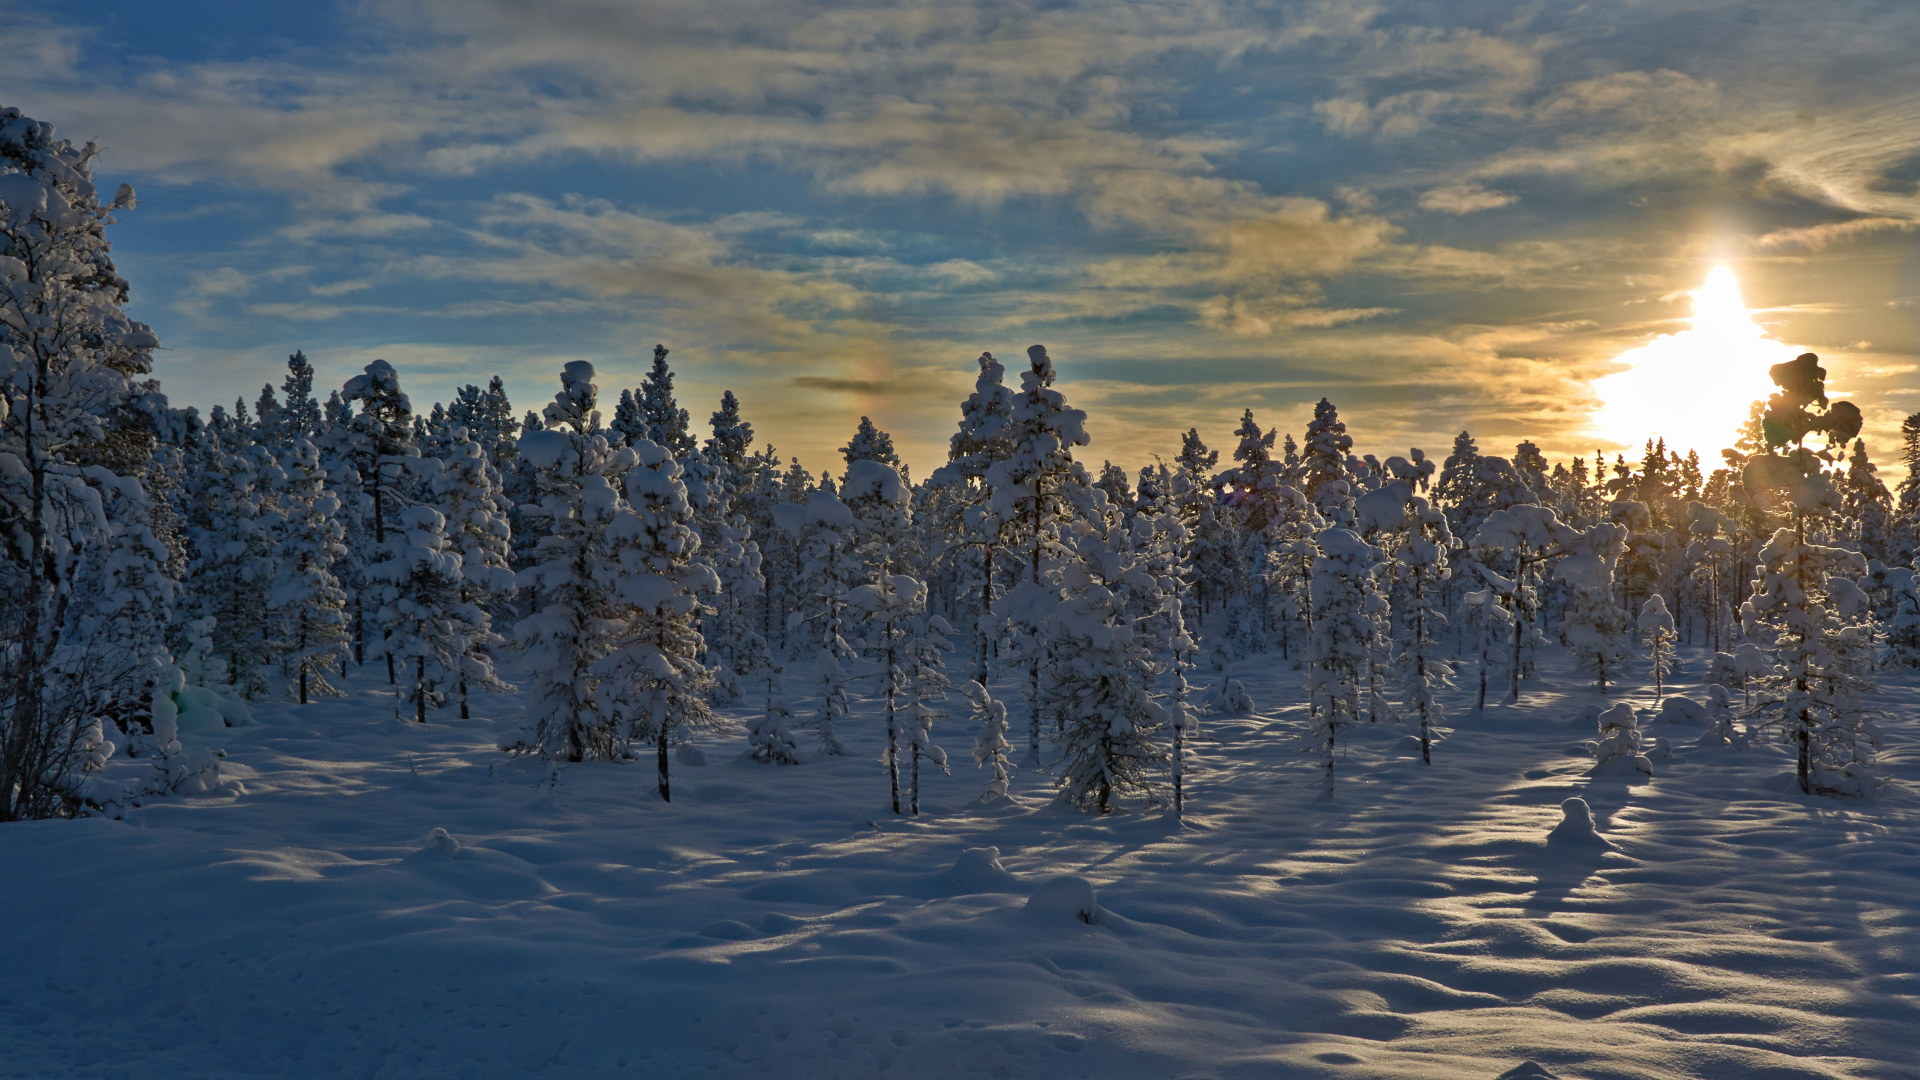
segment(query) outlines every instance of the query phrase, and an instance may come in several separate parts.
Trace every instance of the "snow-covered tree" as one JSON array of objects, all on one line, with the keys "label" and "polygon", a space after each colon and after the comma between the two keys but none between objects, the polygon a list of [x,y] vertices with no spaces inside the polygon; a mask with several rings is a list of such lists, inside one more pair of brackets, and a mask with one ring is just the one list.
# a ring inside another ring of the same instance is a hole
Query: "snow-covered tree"
[{"label": "snow-covered tree", "polygon": [[1061,392],[1051,388],[1056,376],[1046,348],[1036,344],[1028,349],[1030,365],[1009,411],[1007,456],[993,464],[987,474],[993,512],[1001,527],[1002,550],[1023,562],[1019,584],[996,604],[995,614],[1013,624],[1029,680],[1029,754],[1038,761],[1040,734],[1040,675],[1045,656],[1045,637],[1042,626],[1058,599],[1058,589],[1046,573],[1045,561],[1061,552],[1060,531],[1075,516],[1069,485],[1075,482],[1071,447],[1088,444],[1085,412],[1068,406]]},{"label": "snow-covered tree", "polygon": [[870,626],[874,637],[872,645],[880,667],[884,705],[885,739],[883,759],[887,769],[893,814],[900,814],[900,780],[898,759],[902,733],[899,724],[900,698],[910,677],[911,665],[906,646],[912,623],[924,613],[926,594],[925,584],[908,575],[883,575],[877,581],[859,586],[848,593],[848,607]]},{"label": "snow-covered tree", "polygon": [[1654,678],[1656,701],[1662,696],[1666,677],[1674,668],[1674,650],[1678,637],[1673,618],[1661,596],[1655,592],[1644,601],[1637,623],[1642,645],[1648,650],[1650,670]]},{"label": "snow-covered tree", "polygon": [[1168,762],[1154,736],[1169,720],[1167,711],[1147,690],[1154,668],[1150,643],[1126,617],[1130,591],[1156,587],[1140,573],[1125,546],[1082,522],[1076,526],[1061,573],[1064,598],[1046,622],[1047,643],[1052,660],[1049,698],[1060,717],[1060,785],[1063,798],[1079,808],[1109,813],[1122,798],[1159,799],[1159,775]]},{"label": "snow-covered tree", "polygon": [[1337,751],[1350,725],[1361,719],[1361,692],[1375,628],[1369,609],[1377,591],[1376,579],[1383,553],[1349,529],[1327,528],[1316,537],[1319,554],[1315,561],[1312,583],[1313,623],[1307,682],[1309,705],[1308,744],[1321,754],[1325,797],[1332,797]]},{"label": "snow-covered tree", "polygon": [[1443,512],[1415,493],[1406,480],[1395,479],[1356,500],[1356,511],[1365,537],[1385,536],[1390,557],[1384,571],[1392,597],[1393,631],[1393,663],[1399,695],[1406,714],[1418,718],[1423,761],[1431,764],[1432,733],[1446,717],[1438,695],[1453,686],[1453,664],[1440,654],[1436,632],[1447,621],[1440,607],[1441,593],[1451,574],[1447,556],[1454,543]]},{"label": "snow-covered tree", "polygon": [[1554,576],[1568,587],[1568,605],[1562,625],[1562,635],[1579,669],[1593,676],[1600,691],[1605,694],[1610,679],[1616,679],[1626,664],[1631,621],[1616,599],[1615,571],[1624,548],[1625,529],[1605,521],[1567,539],[1562,545],[1568,554],[1555,565]]},{"label": "snow-covered tree", "polygon": [[[432,468],[429,462],[421,458],[413,433],[413,416],[409,397],[402,391],[395,368],[385,360],[376,359],[343,386],[340,400],[347,405],[358,402],[361,410],[350,419],[345,440],[346,455],[362,484],[370,514],[368,525],[375,552],[386,552],[389,530],[400,513],[413,502],[414,481]],[[390,684],[396,682],[396,653],[385,649]],[[382,641],[390,636],[391,628],[382,626]]]},{"label": "snow-covered tree", "polygon": [[520,430],[500,376],[493,376],[484,390],[473,384],[464,385],[457,390],[453,402],[447,407],[447,420],[450,425],[465,428],[469,436],[486,451],[493,466],[504,475],[508,471],[517,452],[515,444]]},{"label": "snow-covered tree", "polygon": [[191,527],[192,553],[188,569],[189,594],[194,615],[216,619],[210,635],[216,652],[226,661],[232,692],[252,699],[267,691],[263,668],[272,660],[268,597],[276,576],[271,527],[278,519],[273,496],[282,472],[264,447],[254,446],[250,453],[231,453],[210,436],[202,439],[196,454],[200,500]]},{"label": "snow-covered tree", "polygon": [[642,438],[629,448],[638,461],[626,476],[627,499],[605,531],[612,558],[614,603],[612,651],[598,666],[612,684],[617,711],[635,738],[655,744],[659,795],[670,802],[669,746],[717,722],[704,697],[710,675],[699,659],[704,647],[698,624],[707,598],[720,592],[721,583],[709,565],[696,559],[700,546],[681,466],[664,446]]},{"label": "snow-covered tree", "polygon": [[283,672],[298,702],[306,705],[313,696],[339,696],[326,675],[339,672],[348,635],[345,594],[333,572],[334,565],[346,554],[344,525],[337,519],[341,501],[327,489],[317,449],[303,436],[291,441],[282,460],[277,522],[271,527],[275,572],[267,602],[271,618],[271,638]]},{"label": "snow-covered tree", "polygon": [[474,688],[499,692],[510,688],[496,673],[491,651],[506,641],[493,627],[497,619],[508,615],[518,586],[511,565],[511,533],[506,503],[499,476],[482,445],[462,426],[450,429],[451,446],[434,481],[435,503],[445,518],[449,547],[461,557],[460,602],[471,607],[469,624],[453,677],[463,719],[470,718],[469,693]]},{"label": "snow-covered tree", "polygon": [[462,601],[462,558],[446,538],[446,518],[429,506],[415,506],[402,511],[390,530],[384,557],[369,568],[369,579],[379,584],[379,622],[387,631],[381,650],[395,668],[408,674],[411,685],[404,698],[413,704],[414,720],[425,724],[427,707],[443,702],[447,685],[458,676],[470,634],[480,617],[475,605]]},{"label": "snow-covered tree", "polygon": [[624,738],[616,727],[617,715],[600,692],[598,665],[614,647],[614,596],[607,584],[615,575],[607,530],[625,506],[610,477],[625,475],[638,460],[631,448],[613,448],[599,428],[593,367],[585,361],[573,361],[562,370],[563,387],[548,410],[544,427],[521,435],[517,454],[533,471],[539,503],[531,509],[545,525],[531,566],[519,572],[518,587],[531,592],[534,612],[516,624],[513,638],[529,677],[523,730],[503,741],[503,749],[538,753],[549,762],[610,758],[624,752]]},{"label": "snow-covered tree", "polygon": [[1808,435],[1823,435],[1829,448],[1843,446],[1858,434],[1862,415],[1850,401],[1830,401],[1825,394],[1825,371],[1811,352],[1769,369],[1778,390],[1769,400],[1762,424],[1766,451],[1746,460],[1742,481],[1748,493],[1768,492],[1791,512],[1791,526],[1777,529],[1758,554],[1752,595],[1741,610],[1745,634],[1771,642],[1776,663],[1753,713],[1796,749],[1798,779],[1804,793],[1865,794],[1875,783],[1870,764],[1879,735],[1862,699],[1871,686],[1864,673],[1872,628],[1864,622],[1871,605],[1854,579],[1866,574],[1866,561],[1856,552],[1817,543],[1812,534],[1843,506],[1826,466],[1832,454],[1806,446]]},{"label": "snow-covered tree", "polygon": [[797,743],[790,729],[792,714],[786,702],[779,697],[780,668],[775,662],[763,639],[757,634],[750,634],[739,651],[741,662],[740,675],[744,683],[761,686],[763,692],[762,707],[759,715],[746,721],[751,758],[756,761],[784,765],[798,764],[800,760]]},{"label": "snow-covered tree", "polygon": [[978,768],[992,768],[992,777],[982,798],[1008,798],[1012,771],[1011,755],[1013,748],[1007,739],[1008,727],[1006,706],[992,697],[985,685],[977,681],[968,681],[962,688],[972,707],[970,720],[978,727],[973,754]]},{"label": "snow-covered tree", "polygon": [[663,447],[677,458],[684,458],[695,451],[697,444],[690,430],[690,413],[678,405],[673,392],[673,373],[665,361],[669,350],[662,345],[655,345],[651,367],[635,400],[644,426],[641,436]]}]

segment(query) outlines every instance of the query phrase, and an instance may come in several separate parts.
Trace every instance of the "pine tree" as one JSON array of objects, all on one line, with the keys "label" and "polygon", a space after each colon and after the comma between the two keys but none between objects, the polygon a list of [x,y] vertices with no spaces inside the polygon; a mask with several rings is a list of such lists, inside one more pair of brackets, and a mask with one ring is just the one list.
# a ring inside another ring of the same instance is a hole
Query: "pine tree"
[{"label": "pine tree", "polygon": [[644,438],[630,446],[637,463],[626,476],[627,499],[608,527],[615,599],[613,650],[599,666],[615,687],[618,709],[635,739],[655,744],[660,797],[670,802],[669,746],[685,739],[690,732],[716,725],[705,696],[710,674],[698,659],[705,648],[698,625],[708,597],[718,594],[722,585],[710,566],[697,559],[701,541],[690,523],[694,515],[679,462],[662,446]]},{"label": "pine tree", "polygon": [[1447,621],[1439,608],[1441,591],[1449,577],[1448,554],[1454,543],[1443,513],[1425,498],[1415,495],[1406,480],[1394,480],[1357,500],[1357,510],[1367,538],[1382,536],[1390,554],[1384,572],[1392,594],[1393,632],[1393,666],[1400,699],[1408,714],[1418,718],[1423,762],[1431,765],[1432,734],[1446,720],[1439,693],[1452,687],[1453,665],[1439,654],[1436,632]]},{"label": "pine tree", "polygon": [[[1749,494],[1770,494],[1791,513],[1791,525],[1778,529],[1759,552],[1752,595],[1741,610],[1745,634],[1770,639],[1775,655],[1774,670],[1753,713],[1796,748],[1798,781],[1804,793],[1864,794],[1874,785],[1870,761],[1878,736],[1861,698],[1871,687],[1862,670],[1871,629],[1861,621],[1868,602],[1853,579],[1867,572],[1859,554],[1814,542],[1813,533],[1829,522],[1843,502],[1825,466],[1833,449],[1853,440],[1861,428],[1861,412],[1850,402],[1827,399],[1824,372],[1815,354],[1808,353],[1769,369],[1778,391],[1769,398],[1761,425],[1766,450],[1746,460],[1741,482]],[[1817,451],[1805,444],[1809,435],[1823,435],[1829,450]]]},{"label": "pine tree", "polygon": [[1056,375],[1045,347],[1036,345],[1028,349],[1030,365],[1009,411],[1008,454],[988,470],[992,509],[1001,526],[1002,551],[1025,562],[1018,585],[996,605],[995,615],[1014,624],[1028,673],[1029,755],[1038,761],[1040,733],[1040,674],[1045,655],[1042,623],[1058,600],[1058,589],[1045,572],[1044,561],[1061,552],[1059,532],[1074,515],[1068,486],[1075,482],[1071,447],[1088,444],[1085,412],[1067,406],[1063,394],[1051,388]]},{"label": "pine tree", "polygon": [[1851,533],[1859,551],[1867,558],[1883,560],[1890,555],[1889,521],[1892,498],[1885,485],[1876,477],[1877,469],[1868,458],[1863,440],[1855,439],[1847,464],[1847,469],[1840,483],[1842,499],[1841,510],[1844,519],[1852,523]]},{"label": "pine tree", "polygon": [[1673,649],[1678,636],[1673,618],[1661,596],[1656,592],[1645,600],[1637,622],[1642,644],[1648,649],[1651,672],[1654,678],[1656,703],[1663,694],[1665,678],[1674,668]]},{"label": "pine tree", "polygon": [[6,602],[0,674],[8,698],[0,715],[0,822],[73,813],[94,796],[111,797],[88,778],[103,745],[77,673],[66,661],[84,644],[64,640],[72,577],[90,541],[105,539],[111,527],[82,470],[94,465],[126,476],[140,471],[151,446],[151,437],[126,426],[125,417],[141,415],[143,390],[132,378],[149,372],[157,337],[122,311],[129,285],[115,271],[104,232],[115,211],[134,207],[134,189],[123,184],[111,202],[101,201],[90,171],[95,149],[56,138],[52,126],[0,108],[0,403],[0,448],[9,464],[0,480],[0,512],[8,537],[0,583]]},{"label": "pine tree", "polygon": [[1341,525],[1339,510],[1342,499],[1350,494],[1345,462],[1353,443],[1344,423],[1339,420],[1336,407],[1324,397],[1315,406],[1314,418],[1307,428],[1302,458],[1304,494],[1332,524]]},{"label": "pine tree", "polygon": [[616,573],[606,532],[625,504],[610,478],[623,475],[638,462],[632,448],[613,448],[599,429],[593,368],[582,360],[564,366],[561,391],[547,411],[546,427],[521,435],[518,454],[532,471],[538,503],[522,510],[537,516],[544,526],[530,566],[518,573],[519,588],[532,592],[533,613],[516,623],[513,640],[530,675],[523,730],[502,743],[504,750],[539,753],[549,763],[613,758],[625,750],[617,714],[601,692],[599,665],[612,649],[615,614],[607,584]]},{"label": "pine tree", "polygon": [[1613,523],[1599,523],[1562,543],[1568,553],[1554,568],[1555,577],[1566,584],[1570,594],[1561,632],[1578,668],[1594,676],[1599,691],[1605,693],[1610,679],[1617,679],[1627,659],[1627,643],[1631,628],[1629,617],[1616,600],[1615,576],[1624,547],[1625,530]]},{"label": "pine tree", "polygon": [[950,514],[957,534],[949,538],[948,560],[957,565],[964,557],[967,570],[978,587],[978,598],[969,610],[973,641],[972,679],[984,683],[988,677],[988,664],[995,633],[992,611],[1000,590],[997,577],[1004,525],[992,507],[989,474],[993,467],[1010,455],[1013,394],[1004,384],[1004,368],[989,352],[978,357],[979,370],[974,391],[962,404],[958,429],[950,439],[948,464],[929,477],[929,486],[951,494]]},{"label": "pine tree", "polygon": [[[324,419],[320,405],[313,396],[314,368],[301,351],[296,351],[287,360],[288,373],[282,383],[283,399],[269,418],[264,404],[261,410],[261,423],[265,432],[263,440],[278,454],[290,448],[297,439],[315,439],[322,430]],[[270,393],[270,389],[263,393],[263,401]]]},{"label": "pine tree", "polygon": [[1011,756],[1013,748],[1006,738],[1008,730],[1006,706],[992,697],[985,685],[977,681],[968,681],[962,688],[971,705],[971,721],[977,728],[974,756],[977,767],[992,769],[992,777],[981,799],[1009,798],[1012,770]]},{"label": "pine tree", "polygon": [[[391,524],[409,504],[414,479],[427,470],[413,437],[413,415],[409,399],[401,389],[396,371],[386,360],[376,359],[343,386],[340,399],[347,405],[358,402],[362,409],[350,419],[346,453],[359,477],[370,509],[370,532],[375,552],[386,552]],[[383,649],[387,662],[389,684],[397,684],[396,653]],[[392,628],[381,626],[382,641],[389,637]],[[365,603],[359,609],[365,615]]]},{"label": "pine tree", "polygon": [[210,634],[215,650],[226,662],[231,692],[249,698],[257,697],[267,689],[263,668],[271,659],[267,622],[268,598],[275,572],[270,526],[278,519],[273,494],[281,470],[262,446],[245,455],[227,451],[215,436],[203,438],[197,452],[201,498],[192,533],[193,555],[188,571],[189,594],[195,615],[216,619]]},{"label": "pine tree", "polygon": [[1314,625],[1308,671],[1309,724],[1308,741],[1322,756],[1324,797],[1332,797],[1337,751],[1350,725],[1361,719],[1360,695],[1375,628],[1368,611],[1383,553],[1348,529],[1326,528],[1315,539],[1320,553],[1314,564],[1312,595]]},{"label": "pine tree", "polygon": [[748,489],[756,475],[749,451],[754,439],[753,426],[741,418],[739,402],[731,390],[723,391],[719,409],[710,415],[710,424],[713,434],[707,441],[706,450],[724,467],[723,480],[730,494],[737,496]]},{"label": "pine tree", "polygon": [[696,443],[690,432],[690,414],[676,403],[673,391],[673,374],[666,364],[668,350],[662,345],[656,345],[651,368],[636,398],[645,426],[644,437],[662,446],[677,458],[683,458],[696,450]]},{"label": "pine tree", "polygon": [[508,472],[517,452],[515,442],[520,431],[500,377],[493,376],[485,390],[473,384],[464,385],[457,390],[453,402],[447,407],[447,420],[450,426],[464,427],[470,437],[482,446],[494,467],[504,475]]},{"label": "pine tree", "polygon": [[797,743],[790,729],[791,709],[778,696],[780,668],[775,662],[763,639],[757,634],[749,634],[740,651],[742,680],[749,683],[762,685],[764,691],[763,706],[759,716],[747,721],[751,759],[759,762],[786,765],[801,763]]},{"label": "pine tree", "polygon": [[267,604],[272,617],[272,640],[286,678],[299,703],[306,704],[315,696],[340,696],[340,692],[327,681],[327,674],[339,672],[348,635],[345,593],[333,573],[333,567],[346,553],[344,525],[337,518],[341,501],[325,488],[325,478],[315,446],[304,437],[293,440],[283,461],[278,518],[272,532],[275,573]]},{"label": "pine tree", "polygon": [[1168,763],[1154,736],[1170,720],[1167,710],[1149,694],[1148,685],[1154,669],[1150,643],[1125,616],[1132,590],[1153,587],[1140,576],[1122,537],[1101,534],[1083,522],[1073,532],[1063,568],[1063,599],[1046,622],[1047,643],[1054,659],[1049,696],[1061,720],[1060,786],[1063,798],[1077,807],[1109,813],[1122,798],[1143,797],[1154,803],[1160,796],[1158,776]]},{"label": "pine tree", "polygon": [[[425,723],[427,707],[444,702],[446,687],[458,676],[470,634],[479,620],[477,608],[461,599],[462,557],[447,540],[445,518],[430,506],[413,506],[400,513],[389,534],[384,557],[369,568],[369,579],[379,585],[379,622],[387,631],[381,647],[392,668],[407,671],[412,687],[404,697],[412,703],[415,722]],[[396,712],[401,697],[396,689]]]},{"label": "pine tree", "polygon": [[470,718],[469,692],[475,688],[498,692],[510,688],[495,672],[491,650],[506,641],[493,627],[497,619],[509,616],[517,585],[510,563],[512,544],[506,502],[497,473],[483,448],[462,425],[451,429],[452,444],[434,483],[435,503],[444,516],[450,549],[461,556],[460,602],[472,608],[454,676],[462,720]]}]

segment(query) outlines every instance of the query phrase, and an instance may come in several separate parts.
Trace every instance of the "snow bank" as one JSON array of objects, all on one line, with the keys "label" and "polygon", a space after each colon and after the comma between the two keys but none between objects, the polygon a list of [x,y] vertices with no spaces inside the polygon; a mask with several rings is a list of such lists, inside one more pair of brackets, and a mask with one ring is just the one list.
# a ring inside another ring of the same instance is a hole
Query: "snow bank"
[{"label": "snow bank", "polygon": [[1095,890],[1091,882],[1077,875],[1058,875],[1043,882],[1031,894],[1026,905],[1027,910],[1050,916],[1065,916],[1075,918],[1084,923],[1093,924],[1100,920]]}]

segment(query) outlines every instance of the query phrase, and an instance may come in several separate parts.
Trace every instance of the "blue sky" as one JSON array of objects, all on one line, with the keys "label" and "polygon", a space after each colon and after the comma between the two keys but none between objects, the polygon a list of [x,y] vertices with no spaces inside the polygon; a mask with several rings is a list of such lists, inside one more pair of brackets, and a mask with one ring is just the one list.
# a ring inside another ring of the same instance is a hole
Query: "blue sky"
[{"label": "blue sky", "polygon": [[134,307],[169,347],[157,370],[175,401],[207,406],[279,381],[286,353],[303,348],[333,386],[378,355],[393,361],[420,407],[497,373],[523,408],[550,396],[564,361],[593,360],[608,398],[638,380],[656,341],[670,346],[684,401],[701,419],[730,387],[763,437],[820,469],[865,413],[893,432],[920,476],[938,461],[982,349],[1012,361],[1033,341],[1049,345],[1070,398],[1093,414],[1091,456],[1136,464],[1173,450],[1187,425],[1223,447],[1242,409],[1297,434],[1320,396],[1332,397],[1366,451],[1444,450],[1461,427],[1494,452],[1531,437],[1558,457],[1620,442],[1593,428],[1590,383],[1620,352],[1676,328],[1708,267],[1727,260],[1774,336],[1827,357],[1833,386],[1862,403],[1877,458],[1917,399],[1915,299],[1920,295],[1920,6],[1891,3],[810,4],[370,1],[346,4],[0,4],[0,101],[104,146],[100,175],[137,184],[142,202],[112,233]]}]

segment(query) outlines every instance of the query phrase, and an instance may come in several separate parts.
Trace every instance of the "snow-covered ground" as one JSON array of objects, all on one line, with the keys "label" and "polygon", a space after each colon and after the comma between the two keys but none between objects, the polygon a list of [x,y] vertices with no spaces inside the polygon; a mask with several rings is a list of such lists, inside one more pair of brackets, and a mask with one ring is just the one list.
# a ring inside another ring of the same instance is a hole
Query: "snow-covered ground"
[{"label": "snow-covered ground", "polygon": [[[256,707],[257,724],[226,732],[227,774],[244,780],[244,797],[158,800],[127,818],[0,826],[0,1075],[141,1078],[581,1076],[1495,1077],[1530,1059],[1562,1078],[1920,1077],[1919,695],[1889,679],[1885,790],[1875,801],[1801,797],[1781,749],[1691,750],[1695,729],[1650,725],[1677,748],[1649,780],[1589,779],[1583,692],[1551,657],[1520,707],[1465,712],[1428,767],[1402,748],[1405,727],[1361,731],[1342,762],[1337,799],[1319,803],[1315,758],[1298,753],[1298,676],[1270,657],[1239,665],[1259,714],[1205,722],[1185,826],[1160,813],[1089,817],[1052,802],[1048,776],[1022,768],[1013,805],[977,806],[970,730],[943,728],[956,775],[931,775],[922,819],[891,815],[873,702],[858,704],[850,756],[781,769],[741,760],[742,735],[708,740],[705,766],[677,765],[674,803],[654,796],[652,764],[572,766],[556,791],[536,787],[541,770],[492,749],[518,703],[491,698],[471,722],[443,709],[427,727],[398,722],[372,668],[341,702]],[[1026,902],[1056,874],[1083,875],[1099,890],[1095,922]],[[1573,795],[1589,802],[1606,845],[1546,842]]]}]

